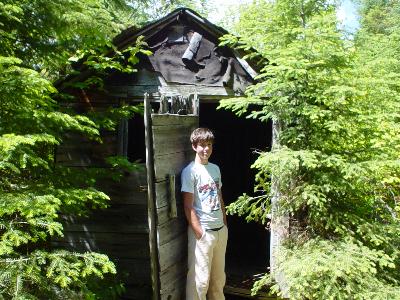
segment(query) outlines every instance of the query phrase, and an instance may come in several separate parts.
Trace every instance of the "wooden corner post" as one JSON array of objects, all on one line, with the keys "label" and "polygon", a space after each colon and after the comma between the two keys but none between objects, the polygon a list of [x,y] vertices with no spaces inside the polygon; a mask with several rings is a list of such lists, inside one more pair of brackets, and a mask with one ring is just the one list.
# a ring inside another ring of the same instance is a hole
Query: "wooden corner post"
[{"label": "wooden corner post", "polygon": [[[278,256],[282,246],[282,242],[289,236],[289,217],[287,213],[282,211],[280,204],[279,179],[276,174],[272,174],[271,179],[271,191],[272,195],[271,202],[270,248],[270,270],[282,293],[284,298],[287,298],[287,283],[284,274],[277,269],[277,256]],[[272,151],[279,147],[279,142],[280,126],[279,121],[273,121],[272,130]]]},{"label": "wooden corner post", "polygon": [[151,115],[152,111],[148,94],[144,94],[144,115],[145,133],[146,155],[147,180],[148,184],[148,214],[149,236],[150,260],[151,264],[152,296],[152,300],[160,300],[160,287],[158,254],[157,239],[157,233],[155,197],[155,184],[153,148]]}]

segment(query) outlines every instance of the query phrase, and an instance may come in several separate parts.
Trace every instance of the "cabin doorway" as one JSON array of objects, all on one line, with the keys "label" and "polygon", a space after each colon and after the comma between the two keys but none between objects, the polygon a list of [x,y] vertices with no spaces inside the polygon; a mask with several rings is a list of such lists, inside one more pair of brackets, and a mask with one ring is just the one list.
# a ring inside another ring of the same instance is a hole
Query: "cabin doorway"
[{"label": "cabin doorway", "polygon": [[[222,189],[225,205],[229,205],[244,193],[253,194],[255,173],[250,167],[257,157],[254,150],[270,150],[272,137],[272,122],[265,123],[255,120],[236,116],[231,111],[217,110],[218,103],[200,103],[199,122],[201,127],[208,127],[214,131],[216,138],[212,157],[209,159],[220,166],[223,184]],[[248,223],[241,217],[228,215],[229,236],[226,259],[227,287],[251,288],[254,281],[263,273],[268,272],[269,262],[269,248],[270,234],[264,225],[253,222]]]}]

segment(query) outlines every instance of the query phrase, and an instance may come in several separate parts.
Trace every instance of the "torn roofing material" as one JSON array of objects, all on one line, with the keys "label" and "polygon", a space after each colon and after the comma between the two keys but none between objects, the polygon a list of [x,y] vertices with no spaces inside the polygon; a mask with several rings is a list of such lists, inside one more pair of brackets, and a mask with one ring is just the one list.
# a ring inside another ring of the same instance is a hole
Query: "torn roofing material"
[{"label": "torn roofing material", "polygon": [[[153,53],[149,58],[153,70],[160,73],[166,82],[212,86],[229,86],[241,93],[253,81],[257,73],[246,61],[242,59],[236,50],[218,46],[220,37],[228,33],[225,29],[213,24],[190,9],[180,8],[160,19],[150,23],[141,28],[132,27],[125,30],[113,39],[113,43],[119,50],[123,50],[134,43],[139,36],[143,36]],[[64,82],[78,81],[90,76],[90,71],[83,65],[80,69],[80,74],[67,78]]]}]

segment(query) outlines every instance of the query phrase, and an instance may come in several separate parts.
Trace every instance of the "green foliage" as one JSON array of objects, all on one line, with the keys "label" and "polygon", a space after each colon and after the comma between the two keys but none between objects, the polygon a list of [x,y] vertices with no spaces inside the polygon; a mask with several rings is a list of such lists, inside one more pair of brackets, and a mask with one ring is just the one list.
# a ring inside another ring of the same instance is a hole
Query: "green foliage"
[{"label": "green foliage", "polygon": [[86,287],[86,278],[93,276],[102,277],[106,273],[116,273],[115,267],[108,259],[105,255],[94,253],[73,253],[61,250],[50,252],[46,251],[36,250],[23,257],[2,259],[0,262],[0,279],[2,283],[1,292],[1,296],[17,299],[78,299],[82,298],[85,292],[91,294]]},{"label": "green foliage", "polygon": [[145,48],[147,47],[147,43],[143,40],[143,36],[139,36],[134,45],[129,46],[122,50],[118,50],[112,43],[108,42],[95,48],[78,50],[75,55],[69,58],[69,62],[73,65],[76,64],[81,67],[78,71],[72,68],[71,74],[79,74],[84,66],[91,71],[91,76],[90,76],[82,82],[80,81],[64,84],[77,88],[84,89],[94,88],[101,89],[103,88],[103,79],[112,72],[131,73],[137,72],[134,66],[139,62],[139,55],[152,55],[151,51]]},{"label": "green foliage", "polygon": [[[298,223],[300,233],[293,233],[280,256],[277,273],[283,274],[291,299],[349,299],[349,295],[355,299],[400,299],[400,278],[398,270],[400,263],[398,252],[400,223],[398,219],[400,187],[399,149],[400,145],[399,125],[400,85],[398,51],[398,25],[392,21],[396,5],[389,1],[389,5],[377,1],[388,10],[386,31],[377,30],[371,21],[361,29],[354,41],[346,40],[337,23],[334,6],[327,1],[283,1],[258,1],[243,12],[238,28],[243,37],[226,37],[223,42],[234,45],[248,51],[257,50],[249,57],[260,57],[263,64],[256,84],[246,90],[247,98],[222,100],[221,106],[262,121],[272,119],[279,130],[278,142],[269,153],[262,153],[253,165],[259,172],[256,178],[256,192],[263,192],[262,196],[243,196],[227,208],[230,213],[247,214],[247,219],[265,222],[270,206],[271,191],[280,196],[280,211]],[[260,110],[248,111],[248,103],[259,103]],[[374,15],[378,8],[373,5],[369,12]],[[272,281],[267,275],[268,280],[259,285]]]},{"label": "green foliage", "polygon": [[94,253],[80,255],[63,251],[48,251],[40,250],[50,236],[62,236],[62,227],[59,217],[60,212],[86,215],[89,209],[97,207],[105,207],[108,196],[94,188],[95,181],[86,180],[86,185],[76,186],[77,176],[59,166],[54,166],[54,147],[60,143],[63,131],[73,131],[92,136],[98,136],[99,132],[96,124],[86,117],[68,115],[56,111],[56,104],[50,97],[56,91],[50,83],[34,71],[21,67],[20,60],[5,58],[0,60],[2,72],[0,76],[2,101],[0,136],[0,230],[1,234],[0,247],[0,259],[2,266],[0,273],[1,293],[2,297],[13,297],[17,299],[41,299],[45,294],[47,299],[56,298],[57,293],[62,295],[82,290],[85,284],[85,277],[92,274],[99,277],[104,273],[115,272],[113,264],[104,256]]},{"label": "green foliage", "polygon": [[[91,49],[103,44],[117,34],[122,29],[126,27],[126,18],[121,17],[125,13],[130,13],[133,18],[135,13],[125,1],[117,0],[110,1],[90,0],[76,0],[70,1],[56,0],[52,1],[42,0],[5,0],[0,3],[0,55],[18,57],[23,61],[25,66],[33,67],[49,75],[56,75],[64,64],[66,59],[79,49]],[[129,20],[131,26],[134,18]]]},{"label": "green foliage", "polygon": [[117,126],[121,119],[127,119],[131,118],[135,114],[142,115],[145,107],[141,104],[135,106],[127,105],[123,105],[119,107],[111,107],[103,112],[89,112],[88,115],[95,123],[103,129],[111,131],[116,130]]},{"label": "green foliage", "polygon": [[[125,1],[117,0],[107,2],[94,0],[44,1],[7,0],[0,3],[0,299],[102,299],[112,299],[117,297],[123,289],[120,284],[107,275],[116,274],[115,266],[105,255],[94,253],[75,253],[49,247],[51,238],[64,236],[61,215],[88,216],[93,209],[108,207],[109,196],[95,188],[98,178],[120,178],[123,172],[135,170],[138,166],[122,157],[112,157],[108,159],[108,168],[103,170],[68,168],[55,164],[55,148],[60,145],[67,134],[75,134],[96,142],[101,142],[100,132],[104,130],[114,130],[120,120],[142,112],[142,107],[113,107],[101,114],[80,115],[59,106],[56,100],[65,95],[60,95],[50,80],[72,70],[65,61],[74,53],[85,56],[80,62],[93,70],[93,76],[99,78],[111,71],[134,72],[139,53],[148,54],[141,39],[134,45],[123,51],[119,51],[106,42],[122,28],[126,27],[126,12],[132,12]],[[109,286],[99,280],[105,277]]]},{"label": "green foliage", "polygon": [[130,5],[135,9],[133,10],[138,10],[142,13],[139,19],[141,22],[151,20],[156,20],[161,18],[178,8],[183,7],[189,8],[207,17],[208,12],[210,7],[209,0],[153,0],[146,1],[131,1]]},{"label": "green foliage", "polygon": [[[353,240],[329,240],[313,239],[301,245],[295,245],[282,249],[279,262],[280,270],[284,272],[287,282],[288,296],[292,299],[330,299],[335,300],[344,299],[400,299],[400,287],[381,279],[396,269],[395,259],[381,250],[373,249]],[[279,286],[272,281],[272,276],[268,274],[253,287],[253,294],[265,285],[270,285],[273,292],[279,293]]]}]

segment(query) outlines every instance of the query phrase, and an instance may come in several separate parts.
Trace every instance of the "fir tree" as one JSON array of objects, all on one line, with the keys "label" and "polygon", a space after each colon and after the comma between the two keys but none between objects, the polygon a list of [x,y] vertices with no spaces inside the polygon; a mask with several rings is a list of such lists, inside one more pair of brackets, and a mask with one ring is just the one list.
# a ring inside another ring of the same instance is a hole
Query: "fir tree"
[{"label": "fir tree", "polygon": [[[271,285],[273,291],[286,294],[292,299],[400,299],[399,253],[400,227],[398,215],[400,187],[399,151],[399,65],[398,56],[391,56],[398,50],[398,43],[381,43],[397,36],[362,34],[354,41],[346,38],[346,34],[339,29],[335,6],[329,1],[302,0],[294,1],[279,0],[275,1],[259,1],[243,10],[238,28],[241,38],[230,36],[223,41],[248,51],[257,50],[252,56],[262,63],[258,83],[246,90],[246,97],[239,100],[223,100],[221,106],[263,121],[272,119],[279,124],[280,132],[277,143],[271,152],[262,153],[253,165],[258,171],[256,189],[262,196],[253,197],[244,195],[228,208],[229,212],[245,215],[248,220],[266,221],[270,210],[271,190],[271,177],[277,178],[274,193],[280,197],[280,213],[290,215],[292,230],[279,254],[277,270],[268,275],[255,286],[255,291],[266,284]],[[283,274],[285,285],[274,284],[274,276]],[[260,110],[246,111],[249,103],[259,104]]]},{"label": "fir tree", "polygon": [[[107,58],[92,49],[102,47],[125,25],[120,16],[126,15],[118,7],[128,8],[122,0],[109,2],[77,0],[71,1],[40,1],[9,0],[0,2],[0,238],[0,299],[91,299],[96,297],[87,283],[116,272],[114,264],[104,255],[96,253],[75,253],[60,249],[51,249],[49,242],[52,237],[64,235],[60,215],[87,215],[91,209],[107,207],[108,196],[95,188],[97,173],[90,170],[74,170],[55,164],[55,148],[61,143],[67,132],[79,134],[93,140],[100,140],[99,129],[114,129],[119,118],[131,116],[133,112],[141,112],[137,107],[112,110],[112,118],[104,116],[96,123],[99,119],[63,110],[55,100],[59,96],[51,81],[66,70],[66,59],[79,49],[95,54],[98,60],[97,69],[106,70],[135,71],[132,65],[138,61],[136,55],[143,44],[129,48],[124,53],[115,51],[115,59]],[[116,168],[121,164],[129,168],[136,167],[122,158],[114,158],[108,161]],[[119,58],[129,56],[128,66]],[[91,59],[85,62],[90,67]]]}]

